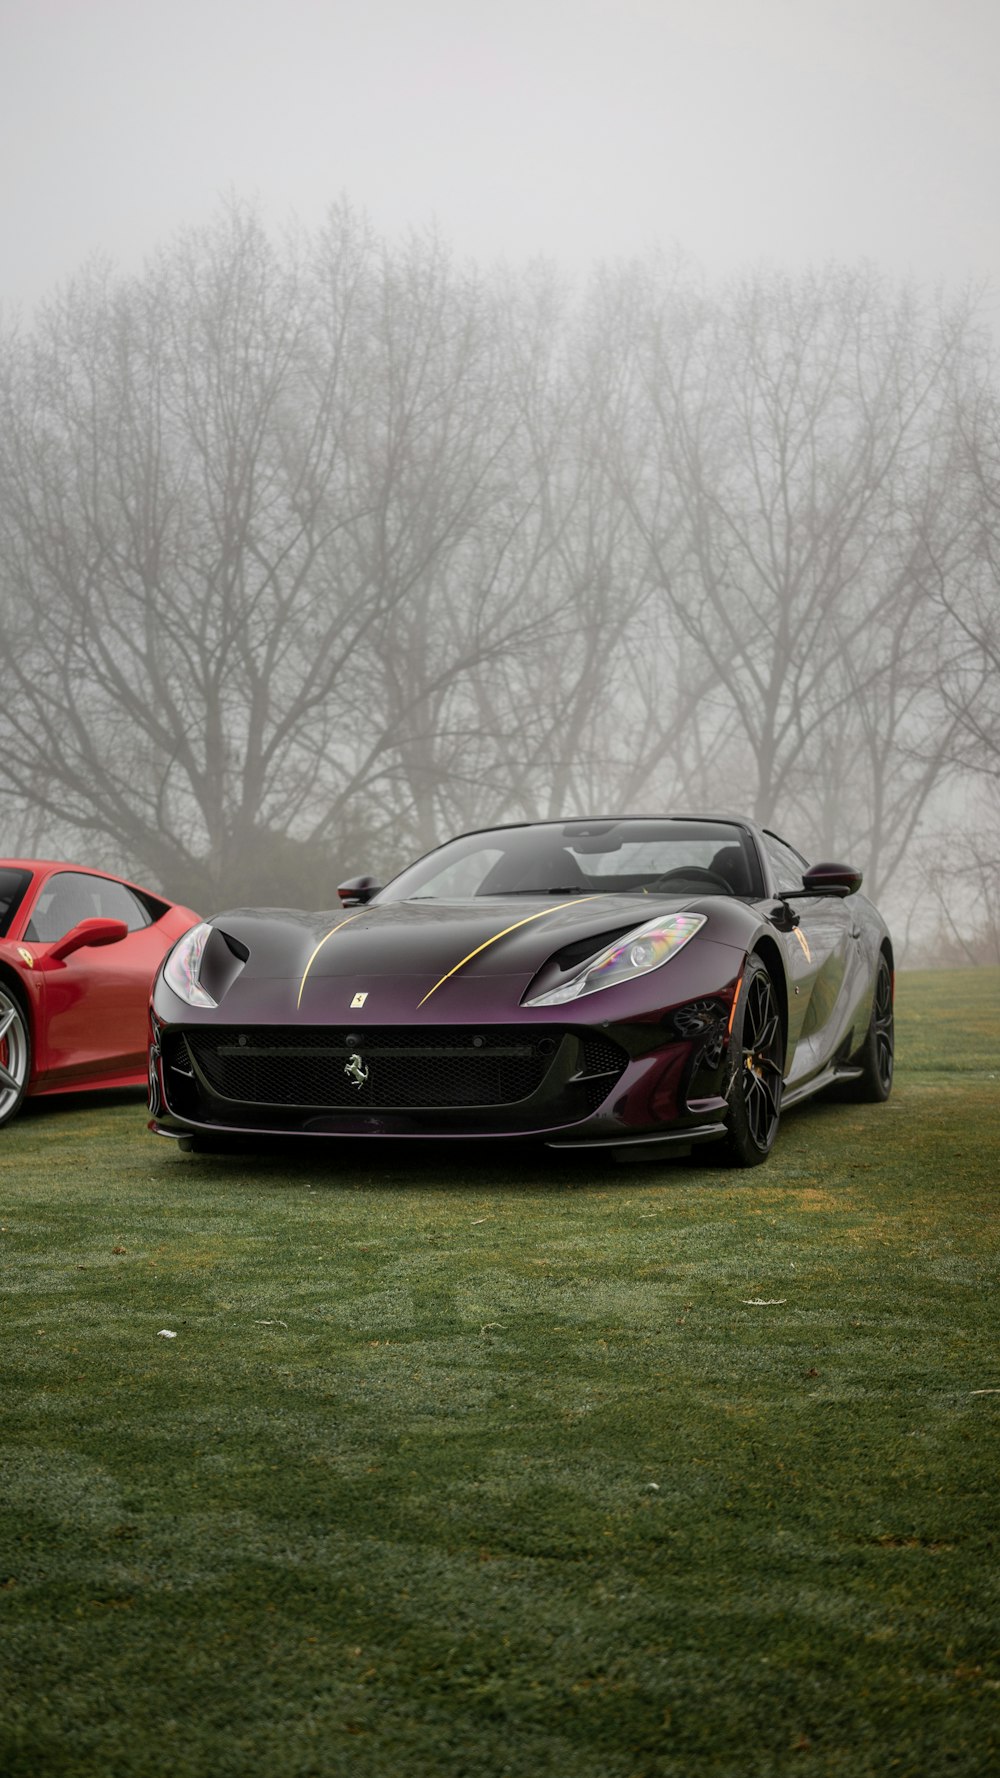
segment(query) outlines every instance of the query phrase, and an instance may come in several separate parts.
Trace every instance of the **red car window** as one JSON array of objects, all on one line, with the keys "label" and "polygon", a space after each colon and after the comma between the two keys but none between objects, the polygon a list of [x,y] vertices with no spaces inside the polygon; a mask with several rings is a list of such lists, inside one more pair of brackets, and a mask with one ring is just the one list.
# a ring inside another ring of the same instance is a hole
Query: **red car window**
[{"label": "red car window", "polygon": [[95,918],[123,920],[131,933],[151,924],[149,912],[138,898],[124,885],[113,880],[80,872],[59,872],[49,879],[40,893],[25,935],[27,939],[39,942],[56,942],[83,920]]},{"label": "red car window", "polygon": [[8,933],[14,916],[17,912],[31,879],[31,873],[11,867],[1,867],[0,872],[0,937],[5,937]]}]

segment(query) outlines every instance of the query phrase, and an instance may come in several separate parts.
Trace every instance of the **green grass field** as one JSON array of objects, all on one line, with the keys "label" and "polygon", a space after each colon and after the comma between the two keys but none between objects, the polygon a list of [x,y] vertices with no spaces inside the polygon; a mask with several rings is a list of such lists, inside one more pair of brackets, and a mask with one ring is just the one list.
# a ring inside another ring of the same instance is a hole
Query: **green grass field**
[{"label": "green grass field", "polygon": [[741,1175],[712,1162],[625,1168],[465,1151],[443,1162],[418,1155],[187,1157],[149,1136],[138,1100],[32,1109],[0,1136],[3,1279],[3,1507],[0,1516],[0,1769],[11,1778],[312,1778],[660,1778],[984,1774],[997,1769],[1000,1709],[997,1536],[1000,1381],[996,1310],[1000,970],[901,977],[896,1091],[884,1108],[818,1102],[789,1115],[767,1167]]}]

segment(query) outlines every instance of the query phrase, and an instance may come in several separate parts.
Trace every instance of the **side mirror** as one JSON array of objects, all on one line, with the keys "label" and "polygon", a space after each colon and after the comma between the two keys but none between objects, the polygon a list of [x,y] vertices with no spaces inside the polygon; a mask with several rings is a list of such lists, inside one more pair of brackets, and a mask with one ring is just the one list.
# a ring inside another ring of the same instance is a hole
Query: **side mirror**
[{"label": "side mirror", "polygon": [[371,901],[376,894],[380,892],[382,885],[372,876],[364,875],[349,880],[338,886],[337,893],[342,905],[346,907],[365,905]]},{"label": "side mirror", "polygon": [[53,944],[46,958],[51,961],[62,961],[81,948],[104,946],[119,942],[128,935],[128,927],[124,921],[104,918],[90,918],[80,922]]},{"label": "side mirror", "polygon": [[804,873],[802,890],[782,892],[780,899],[788,900],[800,897],[820,897],[824,896],[843,897],[856,893],[860,888],[863,880],[862,872],[844,864],[821,862],[812,866]]}]

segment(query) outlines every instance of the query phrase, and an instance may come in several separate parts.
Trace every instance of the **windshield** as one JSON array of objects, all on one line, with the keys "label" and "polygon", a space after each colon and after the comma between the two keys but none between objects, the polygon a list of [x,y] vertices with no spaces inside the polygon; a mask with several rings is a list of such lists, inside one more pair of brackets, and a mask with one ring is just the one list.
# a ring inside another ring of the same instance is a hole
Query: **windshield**
[{"label": "windshield", "polygon": [[407,869],[380,893],[376,900],[431,899],[452,900],[486,896],[638,894],[721,894],[754,900],[765,894],[760,868],[750,835],[734,824],[708,821],[626,819],[585,822],[549,823],[480,832],[456,838]]}]

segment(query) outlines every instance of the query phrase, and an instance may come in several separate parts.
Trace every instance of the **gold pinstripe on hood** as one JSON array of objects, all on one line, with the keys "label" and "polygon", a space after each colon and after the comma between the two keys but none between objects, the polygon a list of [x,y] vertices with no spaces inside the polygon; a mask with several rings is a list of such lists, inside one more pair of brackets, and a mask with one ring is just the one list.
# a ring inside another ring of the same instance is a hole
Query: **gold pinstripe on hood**
[{"label": "gold pinstripe on hood", "polygon": [[319,953],[331,937],[345,926],[358,918],[360,914],[351,914],[341,921],[324,936],[314,949],[308,960],[300,985],[296,1006],[300,1007],[303,993],[307,978],[314,962]]},{"label": "gold pinstripe on hood", "polygon": [[506,927],[479,945],[465,956],[440,978],[418,1003],[418,1010],[447,981],[476,957],[510,933],[532,922],[552,915],[569,907],[579,906],[586,902],[600,898],[596,896],[576,897],[571,901],[538,911]]}]

